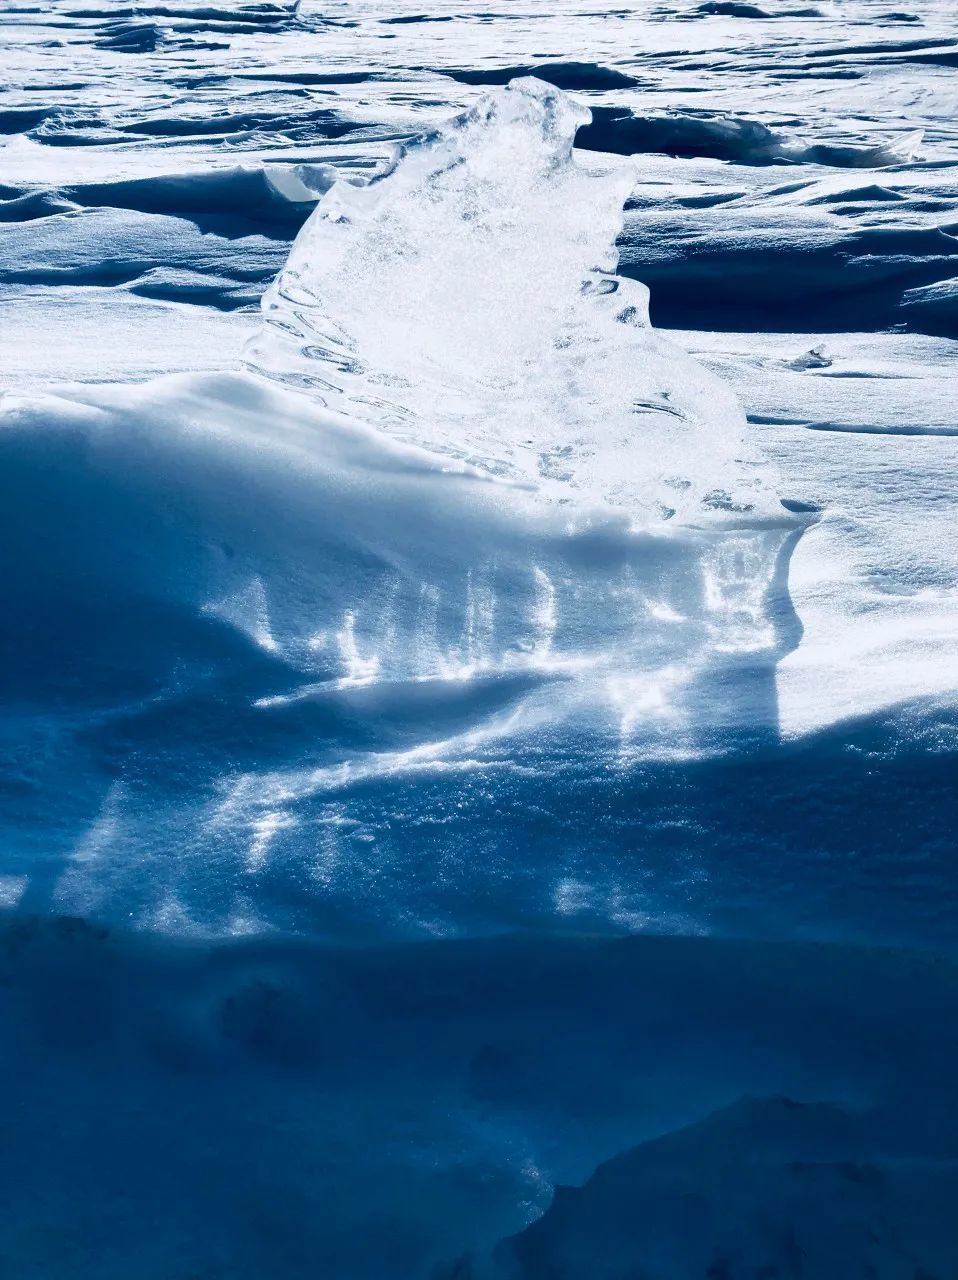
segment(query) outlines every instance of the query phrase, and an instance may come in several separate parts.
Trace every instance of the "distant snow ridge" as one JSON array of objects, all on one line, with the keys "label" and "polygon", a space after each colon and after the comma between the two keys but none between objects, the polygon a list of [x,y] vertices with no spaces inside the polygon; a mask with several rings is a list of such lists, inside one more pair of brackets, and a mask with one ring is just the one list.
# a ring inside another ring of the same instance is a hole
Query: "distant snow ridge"
[{"label": "distant snow ridge", "polygon": [[309,390],[330,407],[375,424],[398,437],[565,500],[596,500],[625,506],[640,524],[676,517],[693,520],[709,509],[755,513],[769,501],[759,468],[743,446],[744,415],[729,389],[651,330],[645,286],[615,277],[622,208],[636,177],[631,164],[588,170],[572,159],[574,133],[591,115],[563,92],[533,77],[522,77],[493,92],[441,130],[405,146],[366,186],[340,182],[331,188],[297,238],[283,272],[263,300],[266,323],[245,354],[250,369]]}]

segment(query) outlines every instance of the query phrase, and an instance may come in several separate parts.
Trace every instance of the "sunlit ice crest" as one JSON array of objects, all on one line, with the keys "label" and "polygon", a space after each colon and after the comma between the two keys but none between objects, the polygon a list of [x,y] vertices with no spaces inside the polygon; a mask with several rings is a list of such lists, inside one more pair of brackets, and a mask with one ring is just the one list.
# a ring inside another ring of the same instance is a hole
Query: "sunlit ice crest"
[{"label": "sunlit ice crest", "polygon": [[532,486],[551,500],[619,505],[640,523],[697,518],[708,511],[754,512],[766,498],[761,470],[744,444],[745,417],[729,389],[650,328],[646,287],[615,275],[624,204],[635,182],[635,167],[626,161],[587,167],[572,154],[576,131],[591,115],[566,94],[530,76],[489,94],[439,130],[405,145],[363,186],[340,180],[326,193],[292,247],[287,264],[263,300],[264,324],[245,352],[248,368],[309,392],[329,407],[434,452],[469,463],[494,476]]}]

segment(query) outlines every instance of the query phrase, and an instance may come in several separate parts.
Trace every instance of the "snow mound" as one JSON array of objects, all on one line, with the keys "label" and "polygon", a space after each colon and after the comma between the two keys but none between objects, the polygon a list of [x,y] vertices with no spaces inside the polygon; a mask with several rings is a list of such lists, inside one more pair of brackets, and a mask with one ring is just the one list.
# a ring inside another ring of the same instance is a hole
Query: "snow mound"
[{"label": "snow mound", "polygon": [[861,1112],[826,1103],[802,1103],[782,1097],[765,1099],[746,1098],[692,1126],[640,1146],[603,1164],[581,1189],[559,1188],[546,1215],[498,1250],[508,1276],[570,1278],[588,1274],[599,1280],[623,1280],[628,1276],[669,1277],[814,1276],[823,1280],[842,1280],[854,1274],[904,1280],[952,1274],[958,1255],[948,1207],[958,1193],[958,1169],[953,1132],[924,1133],[887,1111]]}]

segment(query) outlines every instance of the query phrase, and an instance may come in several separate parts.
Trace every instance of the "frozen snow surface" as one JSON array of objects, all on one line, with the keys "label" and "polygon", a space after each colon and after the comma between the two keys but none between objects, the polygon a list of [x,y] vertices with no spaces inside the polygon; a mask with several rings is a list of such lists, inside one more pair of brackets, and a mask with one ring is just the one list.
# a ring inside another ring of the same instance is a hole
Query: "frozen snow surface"
[{"label": "frozen snow surface", "polygon": [[54,1280],[951,1280],[958,1272],[958,949],[958,43],[951,0],[661,3],[603,9],[586,0],[207,3],[203,0],[8,0],[0,13],[0,1078],[5,1097],[0,1272]]}]

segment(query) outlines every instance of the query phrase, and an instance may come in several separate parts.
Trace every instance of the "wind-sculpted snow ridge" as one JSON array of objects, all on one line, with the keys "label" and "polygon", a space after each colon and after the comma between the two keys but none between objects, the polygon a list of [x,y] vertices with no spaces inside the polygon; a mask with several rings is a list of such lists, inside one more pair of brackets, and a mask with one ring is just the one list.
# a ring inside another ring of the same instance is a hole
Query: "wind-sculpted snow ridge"
[{"label": "wind-sculpted snow ridge", "polygon": [[[679,761],[725,759],[776,733],[774,665],[798,638],[784,580],[803,523],[788,511],[762,524],[721,513],[706,527],[629,528],[630,515],[557,504],[391,438],[383,431],[317,408],[308,397],[247,374],[224,373],[9,398],[0,414],[0,545],[11,547],[0,628],[1,763],[21,783],[0,810],[1,871],[24,910],[54,909],[166,933],[232,934],[240,925],[345,939],[475,933],[511,926],[629,928],[629,920],[715,917],[722,894],[691,895],[687,881],[700,834],[677,847],[669,771]],[[70,778],[52,837],[44,795],[52,778]],[[715,828],[707,779],[696,830]],[[638,838],[634,821],[636,769],[647,824]],[[663,860],[653,903],[645,892],[650,865]],[[46,741],[23,772],[20,743]],[[778,812],[782,779],[766,783]]]},{"label": "wind-sculpted snow ridge", "polygon": [[248,366],[292,386],[308,388],[328,406],[374,424],[396,436],[562,500],[601,501],[624,506],[640,521],[696,517],[713,510],[764,515],[778,506],[763,487],[759,468],[744,448],[744,415],[728,389],[649,328],[646,287],[615,276],[622,209],[636,176],[629,165],[593,171],[572,160],[573,137],[591,115],[555,87],[527,76],[484,98],[441,130],[406,146],[365,186],[338,181],[327,193],[295,242],[285,269],[264,299],[265,328],[247,349]]},{"label": "wind-sculpted snow ridge", "polygon": [[599,107],[594,110],[592,123],[578,132],[577,145],[590,150],[618,154],[659,153],[677,157],[704,157],[755,166],[777,163],[808,163],[843,168],[877,169],[907,163],[916,158],[924,133],[920,130],[910,131],[903,136],[879,145],[807,143],[787,139],[760,121],[703,111],[689,110],[650,115],[637,114],[625,107]]}]

